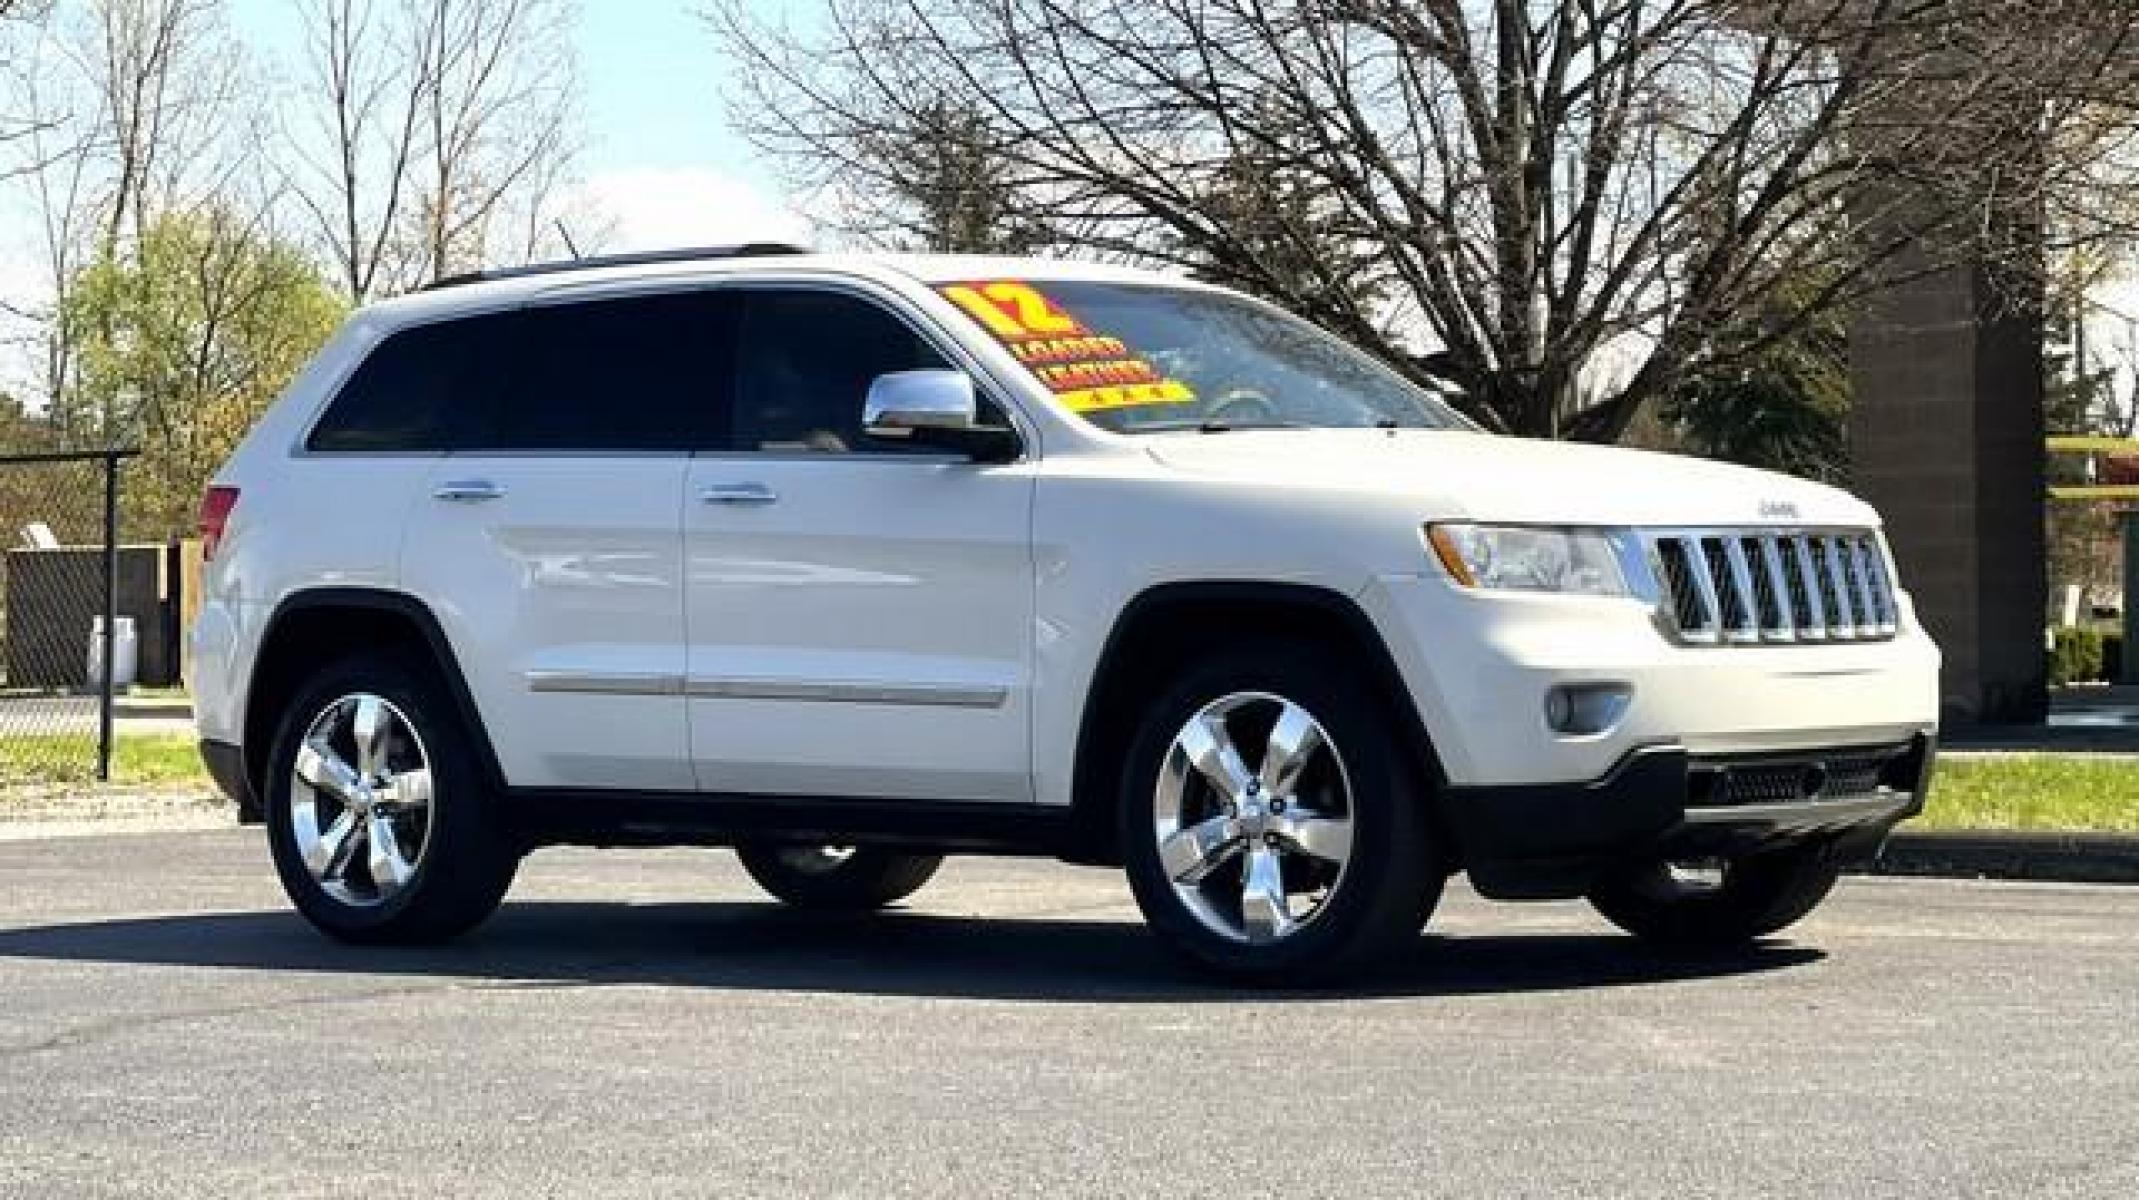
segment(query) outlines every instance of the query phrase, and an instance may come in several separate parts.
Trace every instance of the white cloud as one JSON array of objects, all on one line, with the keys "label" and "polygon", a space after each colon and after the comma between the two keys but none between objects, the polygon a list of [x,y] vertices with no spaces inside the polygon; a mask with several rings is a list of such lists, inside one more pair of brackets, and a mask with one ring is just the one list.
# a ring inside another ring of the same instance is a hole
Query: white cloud
[{"label": "white cloud", "polygon": [[578,190],[579,207],[592,211],[597,221],[614,222],[614,232],[600,247],[607,253],[769,241],[808,242],[810,224],[798,211],[757,183],[707,167],[648,167],[607,170],[592,174]]}]

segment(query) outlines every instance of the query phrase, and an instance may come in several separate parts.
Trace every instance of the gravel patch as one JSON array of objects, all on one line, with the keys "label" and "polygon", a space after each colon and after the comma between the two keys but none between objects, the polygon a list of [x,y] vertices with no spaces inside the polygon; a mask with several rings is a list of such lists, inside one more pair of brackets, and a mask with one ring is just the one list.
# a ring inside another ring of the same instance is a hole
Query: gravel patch
[{"label": "gravel patch", "polygon": [[136,832],[140,833],[229,828],[236,824],[235,809],[227,800],[200,789],[107,786],[90,789],[35,785],[0,788],[0,843],[46,838]]}]

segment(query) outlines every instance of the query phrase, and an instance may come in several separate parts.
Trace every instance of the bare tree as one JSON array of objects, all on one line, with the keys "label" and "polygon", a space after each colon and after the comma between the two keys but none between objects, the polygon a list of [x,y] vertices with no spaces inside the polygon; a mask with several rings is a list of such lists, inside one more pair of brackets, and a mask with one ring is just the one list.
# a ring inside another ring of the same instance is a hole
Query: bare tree
[{"label": "bare tree", "polygon": [[[0,62],[12,63],[20,57],[18,41],[26,37],[28,28],[40,19],[46,6],[41,3],[25,3],[21,0],[0,0]],[[4,148],[8,142],[26,135],[29,122],[18,115],[12,114],[6,103],[0,103],[0,148]],[[0,180],[11,173],[7,167],[0,165]]]},{"label": "bare tree", "polygon": [[353,302],[407,289],[437,276],[499,260],[524,260],[547,252],[575,149],[570,135],[575,83],[565,35],[569,10],[562,0],[306,0],[310,72],[305,98],[315,119],[312,127],[295,131],[302,196],[343,287]]},{"label": "bare tree", "polygon": [[1270,141],[1233,146],[1210,174],[1195,184],[1196,203],[1213,227],[1227,229],[1230,245],[1221,252],[1199,241],[1161,234],[1170,243],[1168,259],[1187,262],[1197,276],[1289,304],[1298,295],[1317,294],[1330,298],[1330,308],[1367,311],[1382,297],[1377,248],[1353,237],[1342,206],[1324,179],[1298,166],[1317,143],[1316,131],[1288,118],[1282,109],[1265,113],[1261,97],[1246,102],[1255,121],[1270,131]]},{"label": "bare tree", "polygon": [[89,0],[77,5],[32,5],[45,10],[37,29],[20,49],[9,92],[26,119],[13,165],[22,176],[46,283],[41,303],[9,302],[11,311],[36,323],[42,391],[48,407],[59,402],[74,382],[81,331],[73,327],[66,299],[75,280],[91,263],[124,261],[157,217],[214,196],[232,200],[243,194],[264,205],[263,188],[240,182],[248,144],[245,119],[234,104],[243,78],[243,57],[223,26],[220,0]]},{"label": "bare tree", "polygon": [[[34,87],[35,70],[24,66],[25,53],[36,42],[42,6],[13,0],[0,0],[0,186],[43,165],[36,154],[23,155],[25,146],[35,149],[31,140],[50,129],[50,120],[35,113],[23,93]],[[39,332],[28,297],[0,293],[0,356],[15,356],[39,343]],[[0,414],[5,437],[12,441],[25,427],[19,418],[23,407],[21,399],[8,393],[9,385],[18,382],[0,375]],[[0,252],[15,253],[18,247],[0,245]]]},{"label": "bare tree", "polygon": [[0,0],[0,183],[33,169],[40,164],[16,160],[14,153],[20,143],[50,126],[50,118],[31,112],[23,94],[34,86],[35,68],[24,66],[24,59],[37,40],[47,5],[40,3],[25,3],[21,0]]},{"label": "bare tree", "polygon": [[839,224],[870,242],[901,248],[978,253],[1029,253],[1048,243],[1049,233],[1043,221],[1019,209],[1021,190],[1014,164],[994,151],[997,141],[983,113],[946,99],[918,105],[909,122],[883,130],[861,149],[880,172],[865,186],[838,188],[828,207],[840,213]]},{"label": "bare tree", "polygon": [[30,143],[32,139],[51,132],[60,121],[38,101],[38,50],[45,41],[52,6],[49,0],[0,0],[0,184],[41,168],[45,161]]},{"label": "bare tree", "polygon": [[173,148],[168,133],[177,108],[165,101],[185,80],[172,69],[184,55],[198,15],[209,7],[205,0],[153,0],[147,3],[109,2],[94,6],[97,29],[91,78],[99,89],[113,179],[104,217],[103,250],[110,257],[131,216],[136,235],[148,220],[153,184]]},{"label": "bare tree", "polygon": [[[897,196],[897,168],[871,152],[947,103],[974,111],[1019,205],[1098,253],[1190,267],[1266,293],[1415,373],[1451,376],[1489,427],[1534,434],[1615,440],[1649,401],[1693,374],[1727,368],[1898,276],[1988,258],[2008,264],[2024,299],[2048,245],[2110,236],[2117,220],[2100,201],[2130,176],[2135,6],[2008,0],[991,0],[945,7],[920,0],[833,0],[822,24],[797,31],[756,20],[741,0],[716,0],[707,17],[741,71],[732,114],[760,146],[794,164],[803,183]],[[1238,221],[1242,163],[1286,181],[1290,218]],[[1613,395],[1590,403],[1584,377],[1605,350],[1637,362]],[[1771,315],[1754,338],[1730,318],[1759,307]]]},{"label": "bare tree", "polygon": [[[34,327],[39,388],[48,407],[63,394],[72,381],[75,332],[69,328],[64,302],[69,285],[89,255],[98,221],[95,207],[88,136],[84,131],[70,128],[62,118],[36,115],[23,141],[27,163],[22,170],[29,206],[37,225],[33,234],[44,284],[43,303],[22,298],[0,298],[8,313]],[[43,97],[34,90],[30,93],[33,104],[41,104]]]},{"label": "bare tree", "polygon": [[414,168],[423,95],[431,85],[433,52],[424,41],[429,25],[386,31],[368,0],[318,0],[304,8],[314,85],[324,111],[329,162],[310,162],[319,185],[299,187],[298,193],[316,220],[341,285],[353,301],[372,295],[384,270],[391,278],[407,270],[388,258],[407,259],[406,244],[398,241]]}]

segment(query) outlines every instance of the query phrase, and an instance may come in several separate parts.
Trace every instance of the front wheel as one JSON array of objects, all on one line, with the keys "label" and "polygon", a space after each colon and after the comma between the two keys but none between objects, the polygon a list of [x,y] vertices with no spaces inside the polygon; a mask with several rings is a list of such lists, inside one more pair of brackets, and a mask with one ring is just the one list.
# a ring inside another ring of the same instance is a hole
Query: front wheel
[{"label": "front wheel", "polygon": [[906,854],[879,847],[815,846],[753,844],[738,846],[738,855],[747,873],[769,893],[792,906],[811,910],[860,912],[882,908],[910,896],[932,878],[942,864],[942,856]]},{"label": "front wheel", "polygon": [[1591,891],[1590,902],[1601,915],[1624,931],[1658,944],[1693,947],[1725,947],[1746,943],[1784,929],[1810,913],[1829,893],[1838,879],[1840,866],[1817,845],[1719,859],[1646,863],[1608,877]]},{"label": "front wheel", "polygon": [[1128,755],[1123,781],[1121,835],[1132,891],[1149,924],[1171,949],[1200,965],[1253,983],[1307,982],[1363,967],[1413,941],[1437,902],[1444,875],[1428,818],[1429,788],[1390,703],[1328,647],[1304,642],[1274,641],[1217,650],[1192,663],[1146,713]]}]

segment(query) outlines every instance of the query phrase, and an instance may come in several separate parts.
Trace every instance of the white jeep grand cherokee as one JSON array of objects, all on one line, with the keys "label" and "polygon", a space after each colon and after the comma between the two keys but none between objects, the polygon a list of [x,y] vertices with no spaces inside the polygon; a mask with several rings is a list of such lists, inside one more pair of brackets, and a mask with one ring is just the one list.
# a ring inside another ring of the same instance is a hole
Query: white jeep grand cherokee
[{"label": "white jeep grand cherokee", "polygon": [[1026,853],[1123,866],[1149,924],[1189,959],[1247,978],[1298,978],[1364,963],[1417,935],[1454,871],[1492,898],[1580,897],[1643,937],[1712,943],[1754,938],[1792,923],[1922,802],[1935,740],[1938,656],[1896,582],[1874,511],[1834,489],[1707,461],[1487,435],[1368,356],[1268,306],[1213,287],[1126,270],[1025,260],[833,257],[748,247],[520,270],[440,286],[357,313],[244,441],[206,496],[201,524],[211,557],[192,656],[203,753],[225,791],[266,824],[279,877],[306,918],[352,942],[446,938],[485,919],[529,849],[550,843],[728,845],[768,890],[793,904],[863,910],[908,896],[949,852]]}]

